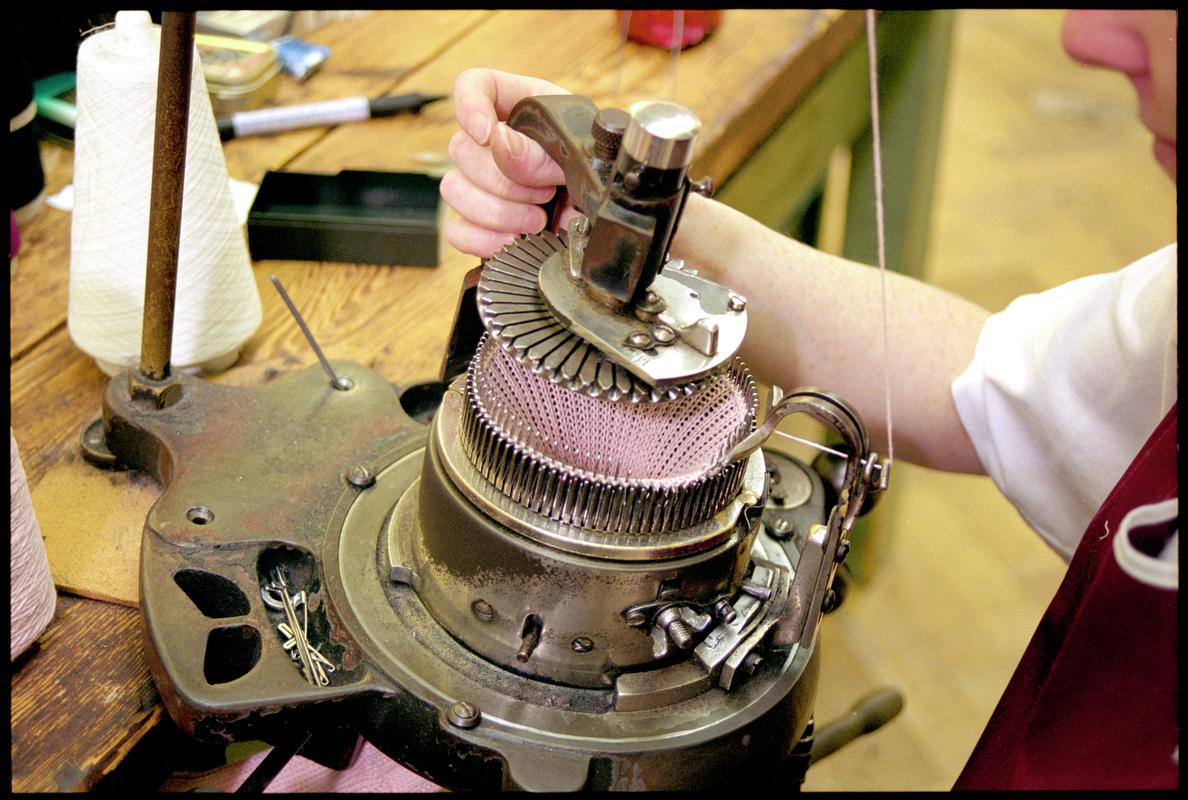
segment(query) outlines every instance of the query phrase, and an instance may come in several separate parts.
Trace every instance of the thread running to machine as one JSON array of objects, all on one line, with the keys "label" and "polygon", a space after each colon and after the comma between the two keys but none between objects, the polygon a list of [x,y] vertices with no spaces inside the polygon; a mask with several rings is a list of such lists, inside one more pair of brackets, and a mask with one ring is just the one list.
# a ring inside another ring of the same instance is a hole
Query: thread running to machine
[{"label": "thread running to machine", "polygon": [[875,203],[878,264],[880,272],[882,303],[882,353],[888,457],[889,463],[894,461],[893,444],[892,409],[889,357],[890,350],[889,337],[889,308],[885,250],[884,197],[877,66],[877,42],[875,13],[873,9],[866,9],[866,17],[872,132],[873,167],[875,182]]}]

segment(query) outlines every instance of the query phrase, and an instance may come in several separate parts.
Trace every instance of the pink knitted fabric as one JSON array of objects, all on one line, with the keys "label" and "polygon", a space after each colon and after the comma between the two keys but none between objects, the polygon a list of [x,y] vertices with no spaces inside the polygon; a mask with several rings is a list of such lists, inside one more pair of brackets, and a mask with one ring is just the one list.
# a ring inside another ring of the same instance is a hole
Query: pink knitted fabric
[{"label": "pink knitted fabric", "polygon": [[[333,770],[300,756],[292,758],[266,788],[266,793],[414,793],[443,791],[441,787],[417,775],[386,756],[369,743],[365,741],[353,765],[342,771]],[[197,774],[171,777],[162,787],[163,792],[185,792],[198,788],[226,792],[234,792],[268,754],[267,749],[240,762]]]}]

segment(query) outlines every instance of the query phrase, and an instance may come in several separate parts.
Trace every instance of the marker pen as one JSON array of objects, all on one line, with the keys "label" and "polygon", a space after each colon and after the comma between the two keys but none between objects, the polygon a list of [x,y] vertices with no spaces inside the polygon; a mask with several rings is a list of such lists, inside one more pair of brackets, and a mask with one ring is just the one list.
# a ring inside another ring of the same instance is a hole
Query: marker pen
[{"label": "marker pen", "polygon": [[425,95],[418,93],[370,98],[360,96],[297,105],[238,112],[217,120],[220,139],[227,140],[252,135],[272,133],[308,127],[327,126],[405,113],[417,113],[427,104],[443,99],[447,95]]}]

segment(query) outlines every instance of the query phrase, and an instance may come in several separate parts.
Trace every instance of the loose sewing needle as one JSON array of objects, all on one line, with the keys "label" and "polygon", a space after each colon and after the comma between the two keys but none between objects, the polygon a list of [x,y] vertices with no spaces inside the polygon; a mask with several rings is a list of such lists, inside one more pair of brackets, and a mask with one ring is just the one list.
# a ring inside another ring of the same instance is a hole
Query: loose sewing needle
[{"label": "loose sewing needle", "polygon": [[354,385],[350,378],[337,376],[321,350],[304,320],[276,275],[272,275],[270,279],[313,349],[322,366],[330,378],[332,387],[339,390],[348,390]]}]

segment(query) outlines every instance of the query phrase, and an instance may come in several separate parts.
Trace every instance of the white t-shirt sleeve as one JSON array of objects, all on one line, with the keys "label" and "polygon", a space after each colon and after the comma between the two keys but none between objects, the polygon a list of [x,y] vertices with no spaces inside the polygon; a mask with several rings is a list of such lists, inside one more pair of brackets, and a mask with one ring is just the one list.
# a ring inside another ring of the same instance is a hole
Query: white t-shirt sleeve
[{"label": "white t-shirt sleeve", "polygon": [[973,361],[951,386],[957,411],[989,476],[1032,528],[1067,560],[1102,502],[1177,397],[1177,245],[1170,245],[1115,273],[1085,277],[1041,293],[1020,297],[989,319],[980,333]]}]

